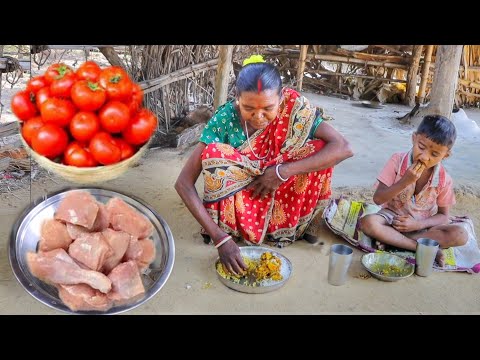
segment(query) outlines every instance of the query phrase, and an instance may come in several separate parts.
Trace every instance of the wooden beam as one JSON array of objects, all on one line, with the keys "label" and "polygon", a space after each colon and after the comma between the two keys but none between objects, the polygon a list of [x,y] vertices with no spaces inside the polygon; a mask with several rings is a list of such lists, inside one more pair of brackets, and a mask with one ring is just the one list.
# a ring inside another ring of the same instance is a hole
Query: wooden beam
[{"label": "wooden beam", "polygon": [[414,45],[411,64],[407,74],[407,86],[405,100],[405,104],[410,106],[414,106],[415,104],[416,91],[417,81],[418,72],[420,60],[423,48],[423,45]]},{"label": "wooden beam", "polygon": [[422,73],[419,89],[418,94],[418,100],[419,104],[423,104],[424,103],[426,87],[430,71],[431,60],[432,56],[433,50],[434,45],[427,45],[425,52],[424,60],[421,73]]},{"label": "wooden beam", "polygon": [[[7,69],[9,59],[5,57],[0,57],[0,72],[2,72],[6,69]],[[24,60],[19,60],[19,63],[23,70],[24,71],[30,71],[30,61]]]},{"label": "wooden beam", "polygon": [[406,80],[400,79],[394,79],[365,75],[357,74],[339,73],[330,71],[318,70],[313,70],[309,72],[311,72],[317,74],[333,76],[352,77],[362,78],[383,81],[406,83]]},{"label": "wooden beam", "polygon": [[300,53],[299,58],[299,63],[297,71],[297,90],[300,91],[302,90],[302,85],[304,73],[306,56],[307,56],[308,45],[301,45]]},{"label": "wooden beam", "polygon": [[458,90],[458,92],[467,96],[476,97],[480,98],[480,94],[475,93],[471,93],[463,90]]},{"label": "wooden beam", "polygon": [[0,123],[0,139],[4,137],[14,135],[19,133],[19,125],[17,121],[11,121],[13,122],[4,123]]},{"label": "wooden beam", "polygon": [[110,64],[114,66],[118,66],[124,69],[125,70],[127,70],[123,61],[112,46],[107,46],[105,47],[100,47],[99,49],[102,54],[106,57]]},{"label": "wooden beam", "polygon": [[476,89],[480,89],[480,83],[467,80],[463,79],[459,79],[459,83],[467,87],[475,88]]},{"label": "wooden beam", "polygon": [[139,83],[143,90],[145,94],[152,92],[166,85],[195,75],[195,73],[201,72],[217,68],[218,59],[213,59],[203,63],[192,65],[173,72],[159,77],[151,80],[146,80]]},{"label": "wooden beam", "polygon": [[217,71],[216,79],[215,84],[214,109],[226,102],[228,93],[228,88],[230,73],[232,66],[232,58],[234,45],[219,45],[219,55]]}]

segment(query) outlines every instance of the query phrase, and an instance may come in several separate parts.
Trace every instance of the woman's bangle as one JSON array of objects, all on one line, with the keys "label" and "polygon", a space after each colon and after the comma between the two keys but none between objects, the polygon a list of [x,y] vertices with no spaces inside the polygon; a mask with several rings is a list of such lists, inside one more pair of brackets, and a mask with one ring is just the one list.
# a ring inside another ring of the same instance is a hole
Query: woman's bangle
[{"label": "woman's bangle", "polygon": [[228,241],[232,239],[232,236],[230,235],[228,235],[224,237],[216,244],[215,243],[215,248],[217,248],[217,249]]},{"label": "woman's bangle", "polygon": [[276,175],[282,182],[285,182],[290,178],[286,178],[286,179],[281,176],[279,172],[279,169],[282,164],[277,164],[275,169]]}]

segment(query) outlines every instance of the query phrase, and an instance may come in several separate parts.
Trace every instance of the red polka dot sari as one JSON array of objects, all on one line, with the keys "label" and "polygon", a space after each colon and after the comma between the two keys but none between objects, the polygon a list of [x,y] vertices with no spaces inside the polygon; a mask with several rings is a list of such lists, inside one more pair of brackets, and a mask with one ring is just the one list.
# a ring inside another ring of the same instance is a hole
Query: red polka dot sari
[{"label": "red polka dot sari", "polygon": [[286,89],[283,94],[283,99],[280,107],[279,116],[264,129],[258,131],[247,141],[237,148],[221,143],[209,143],[202,154],[202,162],[204,181],[204,205],[213,220],[226,232],[237,238],[242,238],[249,244],[260,244],[265,241],[280,247],[290,244],[302,236],[310,223],[320,210],[319,200],[328,199],[331,194],[331,180],[333,167],[306,174],[292,176],[273,193],[262,199],[251,197],[253,190],[248,188],[249,184],[268,167],[301,159],[311,156],[320,150],[325,144],[322,140],[307,140],[315,120],[319,115],[319,109],[310,105],[307,99],[294,90]]}]

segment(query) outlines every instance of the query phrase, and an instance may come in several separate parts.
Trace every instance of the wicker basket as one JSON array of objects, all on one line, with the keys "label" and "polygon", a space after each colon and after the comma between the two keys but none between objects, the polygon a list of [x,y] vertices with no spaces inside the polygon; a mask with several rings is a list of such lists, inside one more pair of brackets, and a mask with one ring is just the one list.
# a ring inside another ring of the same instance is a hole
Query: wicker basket
[{"label": "wicker basket", "polygon": [[150,141],[143,145],[133,156],[118,163],[110,165],[84,168],[60,164],[52,161],[49,159],[35,152],[26,142],[22,136],[20,136],[22,142],[24,146],[38,164],[44,168],[51,171],[69,181],[82,184],[87,184],[101,182],[111,180],[118,177],[127,171],[127,169],[139,161],[148,148]]}]

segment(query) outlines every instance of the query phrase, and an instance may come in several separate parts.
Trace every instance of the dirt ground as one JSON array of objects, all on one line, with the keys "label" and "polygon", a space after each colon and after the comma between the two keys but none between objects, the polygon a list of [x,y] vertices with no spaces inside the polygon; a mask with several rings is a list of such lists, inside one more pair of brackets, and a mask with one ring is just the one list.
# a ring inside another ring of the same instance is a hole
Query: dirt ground
[{"label": "dirt ground", "polygon": [[[266,294],[246,294],[233,291],[220,283],[213,266],[218,252],[211,246],[205,245],[199,233],[199,226],[172,187],[191,150],[183,152],[173,149],[151,149],[141,163],[119,178],[99,186],[136,196],[151,205],[168,223],[174,236],[176,253],[174,269],[166,284],[154,298],[126,314],[388,314],[465,314],[480,313],[480,291],[478,275],[462,273],[435,273],[425,278],[413,276],[401,281],[389,283],[372,278],[365,278],[366,272],[360,263],[361,251],[355,249],[347,283],[338,287],[327,284],[328,252],[332,244],[345,242],[325,229],[319,218],[315,219],[313,228],[322,241],[316,245],[301,241],[279,251],[290,259],[293,265],[293,275],[282,289]],[[335,195],[346,194],[354,198],[371,199],[373,183],[378,172],[392,153],[410,149],[412,128],[406,125],[399,125],[395,117],[404,114],[411,109],[400,105],[389,105],[382,109],[365,108],[356,102],[321,96],[308,93],[308,97],[317,105],[323,106],[328,114],[335,117],[331,124],[344,134],[352,144],[356,156],[335,167],[333,182]],[[28,295],[15,278],[10,268],[6,251],[12,225],[23,208],[43,194],[74,185],[51,174],[34,180],[31,187],[22,191],[0,194],[0,314],[59,314]],[[455,181],[457,201],[452,214],[469,214],[474,220],[477,234],[480,234],[480,210],[478,206],[480,193],[480,163],[477,158],[480,147],[480,138],[460,135],[454,148],[453,156],[446,161],[445,165]],[[467,109],[468,117],[480,123],[480,111]],[[203,185],[200,180],[196,186],[201,194]]]}]

